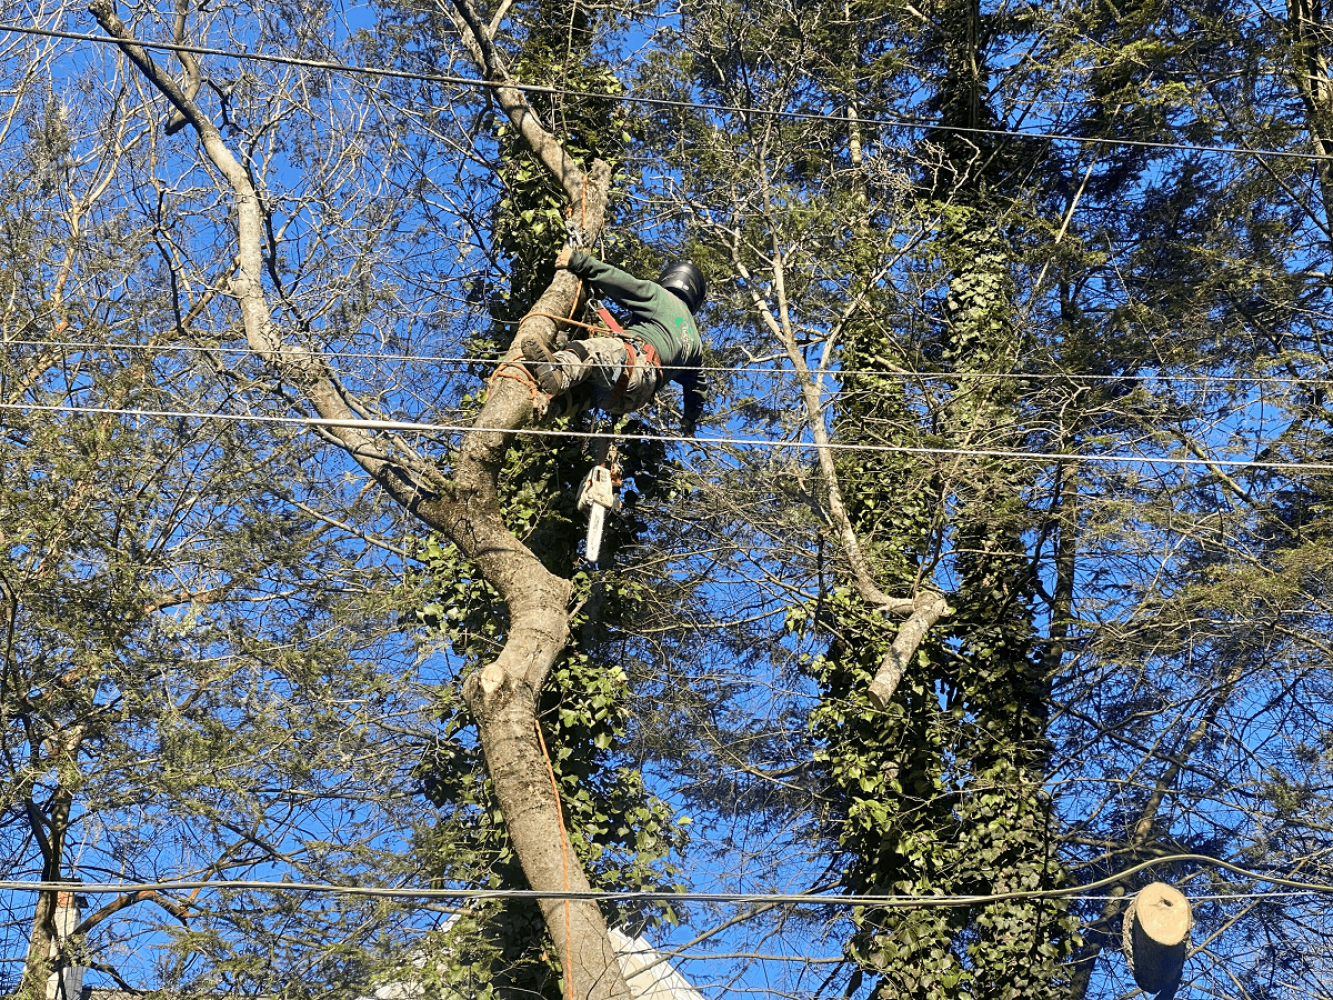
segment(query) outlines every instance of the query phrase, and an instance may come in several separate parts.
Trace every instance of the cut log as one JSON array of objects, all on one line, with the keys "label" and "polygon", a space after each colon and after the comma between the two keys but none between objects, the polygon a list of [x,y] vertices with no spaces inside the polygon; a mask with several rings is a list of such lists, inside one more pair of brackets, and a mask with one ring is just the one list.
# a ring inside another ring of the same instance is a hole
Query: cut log
[{"label": "cut log", "polygon": [[1189,900],[1179,891],[1166,883],[1155,882],[1140,890],[1125,911],[1122,933],[1123,947],[1127,962],[1138,986],[1148,993],[1173,995],[1182,973],[1192,921]]}]

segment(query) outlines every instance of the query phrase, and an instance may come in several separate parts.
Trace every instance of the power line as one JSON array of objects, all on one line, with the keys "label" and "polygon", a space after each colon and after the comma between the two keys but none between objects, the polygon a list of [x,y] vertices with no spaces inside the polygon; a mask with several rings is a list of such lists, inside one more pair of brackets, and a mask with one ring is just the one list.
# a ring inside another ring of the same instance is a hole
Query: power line
[{"label": "power line", "polygon": [[486,900],[501,899],[628,901],[750,905],[771,903],[800,905],[861,906],[890,909],[953,908],[1022,900],[1053,899],[1098,899],[1088,892],[1119,884],[1144,871],[1172,864],[1192,864],[1214,867],[1259,882],[1311,894],[1333,895],[1333,885],[1297,880],[1253,870],[1205,855],[1179,854],[1147,860],[1115,874],[1083,885],[1052,889],[964,895],[901,895],[806,893],[673,892],[644,890],[567,892],[546,890],[394,887],[255,880],[189,880],[136,883],[98,883],[0,880],[0,891],[39,892],[63,891],[84,894],[115,894],[228,889],[286,893],[301,893],[389,898]]},{"label": "power line", "polygon": [[[306,58],[139,39],[135,38],[132,43],[144,48],[303,67],[353,75],[377,76],[482,89],[512,88],[527,93],[611,100],[659,107],[786,119],[796,121],[848,122],[845,115],[770,109],[649,97],[623,93],[614,94],[522,83],[513,80],[493,81],[443,74],[432,74]],[[1314,153],[1127,139],[1114,139],[940,124],[922,119],[875,117],[860,117],[855,120],[863,125],[947,131],[959,134],[982,135],[1029,140],[1153,149],[1320,162],[1333,157]],[[120,46],[121,40],[108,36],[0,23],[0,31],[29,35]]]},{"label": "power line", "polygon": [[[928,372],[901,370],[836,368],[818,374],[839,378],[846,376],[867,376],[901,380],[944,381],[958,379],[987,379],[999,381],[1052,381],[1121,383],[1128,382],[1184,382],[1269,385],[1328,385],[1330,377],[1272,377],[1263,373],[1245,376],[1201,375],[1162,373],[1090,374],[1058,372],[992,372],[976,371]],[[256,356],[262,353],[253,348],[104,341],[2,340],[3,346],[56,347],[76,351],[144,350],[166,352],[203,352],[236,356]],[[408,362],[459,367],[499,364],[503,357],[463,357],[347,351],[320,351],[323,357],[345,360]],[[697,370],[704,372],[774,375],[798,375],[794,369],[768,366],[699,365]],[[305,350],[292,349],[291,353],[306,356]]]},{"label": "power line", "polygon": [[[1333,473],[1333,463],[1314,463],[1159,457],[1127,455],[1101,455],[985,449],[971,449],[835,443],[821,445],[808,441],[781,441],[759,438],[697,437],[659,434],[630,434],[634,440],[688,444],[701,447],[720,445],[776,450],[854,452],[932,456],[1007,459],[1037,462],[1200,467],[1211,471],[1216,468],[1297,471],[1309,473]],[[355,428],[366,431],[411,432],[434,435],[467,433],[476,430],[491,430],[536,437],[606,439],[607,432],[560,430],[537,428],[493,428],[408,421],[296,417],[193,411],[173,411],[1,403],[0,411],[72,413],[158,419],[205,419],[236,422],[270,423],[308,428]]]}]

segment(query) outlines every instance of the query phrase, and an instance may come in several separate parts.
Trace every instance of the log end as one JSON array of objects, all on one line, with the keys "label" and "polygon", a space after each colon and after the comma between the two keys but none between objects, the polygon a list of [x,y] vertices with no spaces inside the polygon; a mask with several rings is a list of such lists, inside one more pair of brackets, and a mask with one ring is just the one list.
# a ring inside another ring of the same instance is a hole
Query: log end
[{"label": "log end", "polygon": [[1155,881],[1138,892],[1125,911],[1122,938],[1126,960],[1138,986],[1147,992],[1157,994],[1172,991],[1178,985],[1183,968],[1192,918],[1188,899],[1177,888]]}]

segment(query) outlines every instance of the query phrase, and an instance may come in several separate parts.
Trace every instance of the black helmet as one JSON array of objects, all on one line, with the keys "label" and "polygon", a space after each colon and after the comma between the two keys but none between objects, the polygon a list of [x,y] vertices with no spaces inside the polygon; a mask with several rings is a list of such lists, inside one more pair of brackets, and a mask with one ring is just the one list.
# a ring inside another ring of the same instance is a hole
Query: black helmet
[{"label": "black helmet", "polygon": [[697,312],[706,299],[706,283],[702,272],[692,263],[685,261],[679,261],[666,266],[658,280],[658,284],[680,297],[692,313]]}]

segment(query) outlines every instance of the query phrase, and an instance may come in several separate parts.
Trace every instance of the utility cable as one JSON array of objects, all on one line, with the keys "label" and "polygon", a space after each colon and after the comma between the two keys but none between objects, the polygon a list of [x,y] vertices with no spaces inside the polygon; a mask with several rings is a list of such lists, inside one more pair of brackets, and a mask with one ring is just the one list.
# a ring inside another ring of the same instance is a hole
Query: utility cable
[{"label": "utility cable", "polygon": [[669,902],[711,904],[753,904],[776,903],[797,905],[850,906],[891,909],[955,908],[1021,900],[1083,898],[1091,891],[1117,885],[1144,871],[1167,865],[1190,864],[1218,868],[1248,879],[1301,892],[1333,896],[1332,884],[1307,882],[1252,870],[1223,860],[1200,854],[1177,854],[1148,860],[1112,875],[1081,885],[1061,888],[966,895],[895,895],[812,893],[771,893],[632,891],[562,892],[512,889],[426,888],[361,886],[255,880],[189,880],[143,883],[97,883],[0,880],[0,891],[46,892],[70,891],[82,894],[121,894],[137,892],[224,889],[287,893],[304,893],[389,898],[490,900],[495,899],[556,899],[629,902]]},{"label": "utility cable", "polygon": [[[820,445],[807,441],[781,441],[759,438],[708,437],[656,434],[632,434],[635,440],[669,443],[683,443],[702,448],[720,445],[762,449],[808,451],[823,449],[836,452],[1003,459],[1050,463],[1138,465],[1199,467],[1212,471],[1220,468],[1333,473],[1333,463],[1276,462],[1255,460],[1180,458],[1110,454],[1106,455],[1063,453],[839,443]],[[413,432],[432,435],[467,433],[476,430],[491,430],[534,437],[599,439],[606,435],[592,432],[535,428],[489,428],[482,426],[384,420],[292,417],[211,412],[127,409],[29,404],[0,404],[0,411],[72,413],[158,419],[206,419],[237,422],[266,423],[312,428],[352,427],[366,431]]]},{"label": "utility cable", "polygon": [[[770,109],[712,103],[703,103],[625,94],[602,93],[523,83],[511,80],[495,81],[442,74],[419,73],[382,67],[369,67],[332,61],[137,39],[133,43],[144,48],[288,65],[353,75],[377,76],[482,89],[508,87],[528,93],[612,100],[658,107],[806,121],[845,122],[843,115]],[[1312,153],[1127,139],[1116,139],[950,125],[923,120],[858,117],[858,123],[888,127],[938,130],[970,135],[982,135],[1029,140],[1154,149],[1317,162],[1333,159],[1333,156]],[[121,45],[121,41],[110,36],[0,23],[0,31],[100,44]]]},{"label": "utility cable", "polygon": [[[1333,379],[1327,376],[1291,377],[1271,377],[1263,372],[1245,376],[1203,375],[1164,373],[1088,374],[1057,372],[991,372],[975,371],[929,372],[904,370],[831,368],[821,374],[828,377],[863,376],[905,380],[940,381],[970,379],[1005,381],[1133,382],[1187,382],[1253,385],[1328,385]],[[73,351],[149,350],[157,352],[203,352],[241,357],[257,356],[261,353],[252,348],[192,345],[163,345],[131,342],[38,340],[0,340],[0,346],[64,348]],[[497,365],[504,357],[463,357],[347,351],[320,351],[322,356],[333,359],[416,363],[462,368],[475,365]],[[776,376],[798,374],[794,369],[768,366],[699,365],[700,372],[753,374]]]}]

